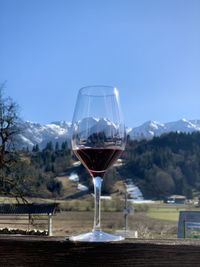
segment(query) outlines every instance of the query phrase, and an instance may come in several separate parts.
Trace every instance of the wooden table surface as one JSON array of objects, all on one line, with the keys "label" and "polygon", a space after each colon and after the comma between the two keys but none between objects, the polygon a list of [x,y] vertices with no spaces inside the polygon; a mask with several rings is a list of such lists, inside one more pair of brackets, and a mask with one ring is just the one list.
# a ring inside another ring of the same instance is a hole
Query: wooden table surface
[{"label": "wooden table surface", "polygon": [[191,267],[197,266],[200,267],[200,240],[173,239],[165,240],[128,239],[120,242],[106,243],[78,243],[71,242],[60,237],[41,237],[19,236],[0,236],[0,267],[9,266],[26,266],[24,267],[33,266],[68,266],[89,266],[106,266],[110,267],[115,266],[138,266],[140,267],[145,266],[184,267],[184,266]]}]

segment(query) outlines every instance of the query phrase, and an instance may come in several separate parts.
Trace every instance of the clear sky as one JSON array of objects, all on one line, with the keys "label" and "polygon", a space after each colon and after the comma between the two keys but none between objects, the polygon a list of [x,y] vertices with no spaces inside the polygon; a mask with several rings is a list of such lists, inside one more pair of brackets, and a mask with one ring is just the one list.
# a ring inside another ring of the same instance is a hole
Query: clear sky
[{"label": "clear sky", "polygon": [[59,120],[71,121],[78,89],[83,86],[97,84],[113,85],[119,87],[126,125],[130,127],[137,126],[148,120],[156,120],[162,122],[173,121],[181,118],[200,119],[200,0],[195,0],[0,0],[0,82],[7,81],[5,92],[15,100],[21,108],[21,117],[26,120],[43,123]]}]

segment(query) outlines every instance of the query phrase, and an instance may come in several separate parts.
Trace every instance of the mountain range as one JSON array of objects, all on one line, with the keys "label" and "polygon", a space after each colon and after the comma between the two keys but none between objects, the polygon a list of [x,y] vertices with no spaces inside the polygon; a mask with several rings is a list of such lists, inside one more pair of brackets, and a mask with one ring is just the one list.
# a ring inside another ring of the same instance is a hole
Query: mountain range
[{"label": "mountain range", "polygon": [[159,136],[165,133],[174,132],[179,132],[190,133],[196,131],[200,131],[200,120],[194,120],[180,119],[180,120],[172,122],[165,123],[161,123],[156,121],[148,121],[143,124],[140,126],[131,129],[128,133],[131,139],[140,139],[144,138],[149,139],[153,138],[155,136]]},{"label": "mountain range", "polygon": [[71,123],[70,123],[63,121],[58,121],[43,125],[43,124],[31,122],[29,121],[24,121],[26,122],[21,122],[21,123],[20,127],[21,131],[17,138],[18,147],[26,147],[31,148],[35,145],[38,144],[40,148],[44,148],[46,146],[47,142],[51,141],[54,143],[58,142],[61,143],[69,139],[70,137]]},{"label": "mountain range", "polygon": [[[70,140],[71,132],[71,123],[64,121],[58,121],[43,125],[38,123],[34,123],[29,121],[21,122],[20,127],[22,130],[18,137],[18,142],[20,147],[28,147],[30,148],[37,144],[42,148],[45,146],[48,141],[52,141],[54,143],[58,142],[60,143],[67,140]],[[150,139],[155,136],[159,136],[165,133],[174,132],[179,132],[190,133],[196,131],[200,131],[200,120],[192,120],[180,119],[180,120],[172,122],[165,123],[161,123],[156,121],[148,121],[141,125],[130,129],[127,128],[127,132],[131,139],[135,140],[146,139]],[[104,126],[109,123],[107,120],[103,120],[98,121]]]}]

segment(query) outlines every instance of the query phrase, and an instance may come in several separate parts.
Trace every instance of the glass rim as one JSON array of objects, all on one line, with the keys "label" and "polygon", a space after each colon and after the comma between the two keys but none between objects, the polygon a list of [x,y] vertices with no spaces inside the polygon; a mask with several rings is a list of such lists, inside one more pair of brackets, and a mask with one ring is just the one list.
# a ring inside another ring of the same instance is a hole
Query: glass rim
[{"label": "glass rim", "polygon": [[79,89],[79,94],[87,96],[100,97],[110,96],[114,96],[119,94],[119,91],[117,87],[116,86],[106,85],[88,85],[90,86],[85,86]]}]

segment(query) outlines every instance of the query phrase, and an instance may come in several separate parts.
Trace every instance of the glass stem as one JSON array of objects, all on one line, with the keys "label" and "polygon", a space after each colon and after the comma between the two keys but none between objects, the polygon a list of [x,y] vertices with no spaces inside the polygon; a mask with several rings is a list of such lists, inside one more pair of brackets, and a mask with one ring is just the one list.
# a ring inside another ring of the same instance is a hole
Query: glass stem
[{"label": "glass stem", "polygon": [[101,218],[100,214],[101,216],[100,210],[101,202],[100,204],[101,190],[102,178],[97,176],[93,178],[94,190],[95,203],[94,210],[94,224],[93,231],[97,230],[101,230]]}]

